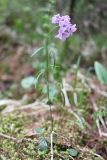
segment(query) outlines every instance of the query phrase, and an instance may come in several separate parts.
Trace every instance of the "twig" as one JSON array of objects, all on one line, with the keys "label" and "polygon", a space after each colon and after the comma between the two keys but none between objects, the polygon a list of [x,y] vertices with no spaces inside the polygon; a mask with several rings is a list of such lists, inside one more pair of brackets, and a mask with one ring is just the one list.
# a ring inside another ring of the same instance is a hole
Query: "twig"
[{"label": "twig", "polygon": [[0,136],[7,139],[11,140],[17,143],[28,142],[32,142],[33,144],[37,144],[38,141],[33,140],[25,138],[20,139],[14,138],[16,137],[5,135],[7,134],[0,133]]},{"label": "twig", "polygon": [[0,136],[13,141],[17,141],[18,140],[14,137],[9,136],[2,133],[0,133]]},{"label": "twig", "polygon": [[0,101],[0,106],[6,106],[4,110],[3,108],[2,114],[6,115],[6,114],[11,112],[17,108],[17,109],[24,104],[25,104],[25,103],[28,98],[28,96],[24,95],[21,100],[5,99],[1,100]]},{"label": "twig", "polygon": [[[7,106],[2,112],[3,115],[8,115],[6,114],[15,110],[15,109],[19,110],[23,110],[26,111],[28,109],[33,109],[38,112],[46,111],[49,110],[49,105],[46,104],[42,102],[38,101],[36,101],[30,104],[25,105],[21,105],[23,104],[23,100],[18,101],[9,99],[10,100],[0,100],[0,105],[6,105]],[[27,113],[28,115],[33,114],[37,114],[34,112],[32,113]],[[55,106],[51,106],[51,109],[55,108]],[[21,116],[20,114],[19,117]]]},{"label": "twig", "polygon": [[69,157],[73,160],[75,159],[73,157],[69,155]]},{"label": "twig", "polygon": [[54,154],[58,156],[62,159],[58,159],[61,160],[63,159],[64,160],[65,160],[65,157],[58,153],[56,153]]},{"label": "twig", "polygon": [[50,148],[51,152],[51,160],[53,160],[53,137],[54,131],[52,131],[50,135],[51,145],[51,150]]},{"label": "twig", "polygon": [[18,109],[20,110],[25,109],[30,109],[28,108],[34,109],[43,108],[41,107],[48,108],[50,107],[48,105],[44,103],[39,101],[36,101],[30,104],[24,105]]},{"label": "twig", "polygon": [[21,104],[20,102],[22,101],[18,101],[10,99],[3,99],[5,100],[0,100],[0,106],[5,105],[16,105],[17,106]]}]

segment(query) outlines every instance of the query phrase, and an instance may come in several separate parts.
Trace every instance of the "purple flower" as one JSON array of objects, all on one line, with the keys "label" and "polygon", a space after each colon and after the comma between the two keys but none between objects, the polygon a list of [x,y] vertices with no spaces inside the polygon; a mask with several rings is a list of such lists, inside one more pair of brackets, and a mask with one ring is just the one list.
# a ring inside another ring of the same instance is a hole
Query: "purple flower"
[{"label": "purple flower", "polygon": [[67,15],[61,17],[61,21],[66,21],[70,22],[70,17]]},{"label": "purple flower", "polygon": [[72,25],[70,21],[70,17],[68,15],[62,16],[59,15],[61,14],[58,14],[52,17],[52,23],[60,25],[59,26],[58,34],[54,37],[58,38],[63,41],[67,39],[66,38],[70,37],[74,31],[75,33],[76,29],[77,31],[76,24]]},{"label": "purple flower", "polygon": [[77,24],[75,24],[71,26],[70,29],[72,33],[76,31],[77,30],[76,25]]},{"label": "purple flower", "polygon": [[59,22],[61,18],[60,14],[56,14],[58,15],[54,15],[52,18],[52,23],[55,24],[59,24]]},{"label": "purple flower", "polygon": [[67,30],[66,32],[63,28],[61,28],[58,30],[58,34],[54,37],[58,38],[63,41],[70,36],[70,34]]},{"label": "purple flower", "polygon": [[66,28],[66,27],[70,26],[70,22],[66,20],[62,20],[64,21],[59,21],[59,27],[61,27]]}]

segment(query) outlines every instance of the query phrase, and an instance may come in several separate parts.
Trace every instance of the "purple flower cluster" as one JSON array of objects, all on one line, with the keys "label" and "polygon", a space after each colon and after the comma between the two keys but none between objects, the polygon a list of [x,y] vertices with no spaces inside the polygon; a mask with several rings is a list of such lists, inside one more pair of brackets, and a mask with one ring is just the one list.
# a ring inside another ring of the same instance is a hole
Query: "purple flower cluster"
[{"label": "purple flower cluster", "polygon": [[70,21],[70,17],[68,15],[62,16],[59,15],[61,14],[56,14],[58,15],[54,15],[52,18],[52,23],[55,24],[59,25],[59,27],[58,34],[54,37],[58,38],[63,41],[67,39],[66,38],[70,37],[74,31],[75,33],[76,29],[77,31],[76,24],[72,25]]}]

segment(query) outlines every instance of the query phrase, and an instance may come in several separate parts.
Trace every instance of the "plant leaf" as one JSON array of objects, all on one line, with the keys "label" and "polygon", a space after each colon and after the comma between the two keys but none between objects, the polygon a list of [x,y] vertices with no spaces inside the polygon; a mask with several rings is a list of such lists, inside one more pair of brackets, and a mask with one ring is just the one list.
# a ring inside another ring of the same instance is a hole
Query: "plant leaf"
[{"label": "plant leaf", "polygon": [[40,151],[47,151],[48,147],[47,140],[46,142],[45,138],[42,138],[39,142],[39,143],[38,147]]},{"label": "plant leaf", "polygon": [[70,156],[75,157],[79,154],[78,153],[77,150],[76,150],[72,148],[68,149],[67,148],[67,152],[68,152]]},{"label": "plant leaf", "polygon": [[102,64],[96,61],[94,65],[95,70],[98,80],[102,83],[107,85],[107,71]]},{"label": "plant leaf", "polygon": [[41,48],[36,49],[32,55],[30,56],[32,57],[45,48],[43,47],[39,47]]},{"label": "plant leaf", "polygon": [[44,128],[36,128],[35,127],[34,132],[39,135],[44,133]]},{"label": "plant leaf", "polygon": [[34,77],[32,76],[28,76],[30,77],[27,77],[23,79],[22,78],[21,84],[22,88],[26,89],[30,89],[35,83],[34,81]]},{"label": "plant leaf", "polygon": [[[57,89],[55,85],[54,84],[50,84],[49,87],[50,99],[51,101],[55,100],[57,93]],[[42,91],[44,94],[47,94],[47,86],[45,86]]]},{"label": "plant leaf", "polygon": [[34,80],[35,84],[35,89],[36,87],[36,86],[40,77],[44,72],[45,71],[40,71],[37,76],[37,78],[36,76]]},{"label": "plant leaf", "polygon": [[53,62],[53,65],[52,65],[54,69],[56,65],[56,58],[57,50],[53,44],[52,43],[49,47],[49,53],[51,54]]}]

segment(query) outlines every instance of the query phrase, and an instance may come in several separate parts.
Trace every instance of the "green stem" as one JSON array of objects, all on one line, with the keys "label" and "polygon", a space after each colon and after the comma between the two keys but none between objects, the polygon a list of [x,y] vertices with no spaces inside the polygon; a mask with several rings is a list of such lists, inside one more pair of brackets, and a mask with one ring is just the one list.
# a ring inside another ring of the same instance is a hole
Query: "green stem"
[{"label": "green stem", "polygon": [[47,87],[47,91],[48,103],[50,108],[50,112],[51,124],[51,129],[53,132],[53,122],[52,111],[51,104],[50,95],[50,91],[49,86],[50,88],[49,83],[49,71],[50,73],[49,68],[49,58],[48,45],[48,38],[46,41],[46,79]]},{"label": "green stem", "polygon": [[50,101],[49,87],[49,59],[48,46],[48,41],[46,44],[46,77],[47,85],[47,89],[48,101]]}]

